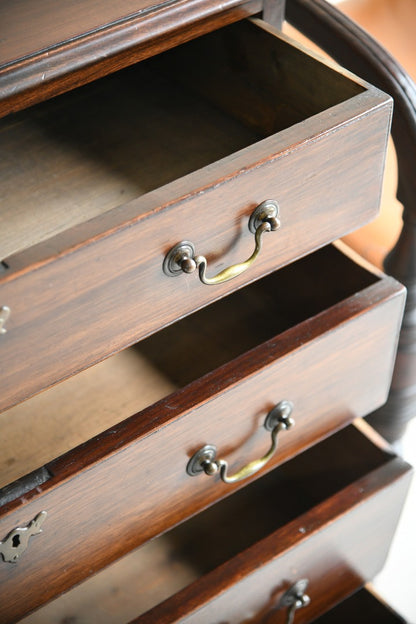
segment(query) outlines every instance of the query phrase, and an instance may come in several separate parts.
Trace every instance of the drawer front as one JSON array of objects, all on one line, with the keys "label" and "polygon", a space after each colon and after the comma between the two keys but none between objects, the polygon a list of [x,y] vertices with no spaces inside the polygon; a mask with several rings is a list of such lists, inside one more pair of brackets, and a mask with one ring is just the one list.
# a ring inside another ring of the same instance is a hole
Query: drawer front
[{"label": "drawer front", "polygon": [[393,460],[391,464],[378,468],[315,508],[194,583],[134,621],[138,624],[157,622],[161,624],[185,623],[206,624],[241,624],[241,622],[287,624],[288,607],[282,604],[283,596],[301,580],[308,580],[308,585],[304,592],[310,599],[310,603],[295,611],[294,623],[301,624],[310,622],[356,590],[379,571],[385,560],[409,484],[409,474]]},{"label": "drawer front", "polygon": [[[42,511],[47,512],[42,535],[32,538],[29,549],[15,565],[0,565],[0,585],[10,607],[10,620],[56,595],[155,535],[244,485],[245,481],[233,485],[221,483],[217,477],[187,476],[186,467],[191,456],[204,444],[216,444],[221,458],[229,460],[232,473],[248,462],[262,456],[270,445],[270,435],[263,426],[266,415],[275,404],[286,398],[294,404],[295,427],[278,435],[279,447],[268,468],[286,460],[344,425],[353,418],[366,414],[384,402],[388,389],[404,297],[403,288],[387,277],[350,298],[273,339],[202,378],[48,465],[51,478],[38,487],[4,506],[0,524],[0,535],[5,536],[15,527],[25,526]],[[21,601],[20,582],[25,584],[25,603]],[[39,591],[39,574],[43,580],[42,592]]]},{"label": "drawer front", "polygon": [[[8,267],[0,275],[0,307],[10,309],[10,316],[2,327],[7,331],[0,336],[4,365],[1,378],[0,406],[2,410],[83,369],[183,316],[352,230],[377,214],[386,140],[390,122],[391,102],[387,96],[357,83],[352,93],[361,92],[310,117],[212,164],[54,237],[6,260]],[[163,271],[164,258],[172,247],[183,240],[192,241],[197,254],[208,257],[208,277],[213,276],[226,267],[247,259],[254,250],[254,237],[248,228],[249,217],[257,206],[267,199],[274,199],[279,205],[281,225],[277,231],[263,233],[263,249],[248,271],[223,284],[208,286],[199,282],[197,274],[169,277]],[[266,39],[265,54],[269,57],[279,39],[263,27],[251,25],[260,40]],[[334,72],[326,67],[321,82]],[[334,79],[334,91],[344,88]],[[313,102],[311,111],[319,110]]]}]

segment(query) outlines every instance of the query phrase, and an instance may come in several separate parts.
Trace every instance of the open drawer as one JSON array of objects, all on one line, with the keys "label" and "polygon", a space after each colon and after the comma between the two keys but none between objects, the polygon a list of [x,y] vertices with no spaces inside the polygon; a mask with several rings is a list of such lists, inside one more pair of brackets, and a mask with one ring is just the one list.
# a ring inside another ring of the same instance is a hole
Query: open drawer
[{"label": "open drawer", "polygon": [[295,624],[309,622],[354,591],[377,572],[383,564],[410,479],[409,466],[389,452],[365,423],[358,422],[309,450],[228,498],[155,540],[149,543],[26,619],[24,624],[52,624],[67,621],[121,624],[135,617],[136,624],[172,624],[176,622],[191,622],[197,624],[286,623],[288,606],[282,606],[282,597],[297,582],[306,579],[309,585],[303,587],[311,603],[296,611]]},{"label": "open drawer", "polygon": [[[342,70],[310,55],[260,21],[242,21],[209,34],[115,74],[1,120],[0,197],[0,309],[2,369],[0,392],[0,409],[4,409],[77,372],[241,286],[324,245],[372,218],[377,212],[391,110],[390,98]],[[255,248],[254,232],[258,230],[256,248],[264,244],[252,267],[230,281],[210,286],[200,283],[197,272],[186,276],[174,255],[171,263],[164,262],[169,251],[182,241],[191,241],[197,256],[206,255],[208,278],[249,258]],[[249,222],[250,215],[268,199],[277,216],[263,216]]]},{"label": "open drawer", "polygon": [[[237,292],[154,335],[134,347],[1,414],[1,457],[4,488],[0,491],[0,539],[4,540],[15,527],[24,527],[42,511],[47,512],[42,535],[31,538],[29,546],[15,564],[0,562],[0,591],[14,616],[22,610],[20,583],[25,585],[25,609],[35,607],[146,541],[246,484],[247,479],[225,484],[217,476],[189,475],[187,466],[194,453],[207,444],[217,445],[219,459],[228,461],[232,478],[248,463],[264,455],[271,443],[271,433],[263,426],[269,412],[284,401],[293,406],[294,426],[277,434],[278,448],[263,468],[263,472],[291,458],[358,416],[367,414],[385,401],[389,386],[404,298],[404,288],[393,279],[369,272],[331,245]],[[44,582],[39,592],[40,574]]]}]

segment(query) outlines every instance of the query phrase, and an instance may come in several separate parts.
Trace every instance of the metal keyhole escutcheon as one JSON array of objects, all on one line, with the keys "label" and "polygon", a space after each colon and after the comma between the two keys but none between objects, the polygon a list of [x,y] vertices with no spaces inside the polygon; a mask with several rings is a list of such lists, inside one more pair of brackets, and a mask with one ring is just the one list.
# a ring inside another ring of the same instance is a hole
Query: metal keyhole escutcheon
[{"label": "metal keyhole escutcheon", "polygon": [[38,534],[42,532],[41,526],[47,515],[47,511],[41,511],[34,519],[30,521],[28,525],[24,527],[17,527],[10,531],[4,540],[0,542],[0,553],[5,562],[16,563],[28,546],[30,537]]}]

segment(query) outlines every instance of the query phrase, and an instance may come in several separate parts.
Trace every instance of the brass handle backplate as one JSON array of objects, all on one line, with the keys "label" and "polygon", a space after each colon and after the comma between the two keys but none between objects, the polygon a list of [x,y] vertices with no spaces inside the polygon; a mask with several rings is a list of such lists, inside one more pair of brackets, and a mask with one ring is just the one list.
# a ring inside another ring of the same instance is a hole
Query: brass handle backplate
[{"label": "brass handle backplate", "polygon": [[201,255],[195,255],[195,248],[192,242],[187,241],[183,241],[177,244],[169,251],[164,260],[163,269],[166,275],[171,276],[176,276],[182,273],[191,273],[198,269],[200,279],[204,284],[211,285],[220,284],[228,281],[239,275],[248,269],[255,261],[261,250],[263,233],[276,230],[280,228],[279,209],[278,203],[273,200],[266,200],[259,205],[252,214],[249,221],[249,230],[254,234],[255,240],[255,247],[253,252],[249,258],[242,263],[238,263],[226,268],[216,275],[212,277],[207,277],[206,273],[207,267],[207,261],[205,257]]},{"label": "brass handle backplate", "polygon": [[287,616],[285,624],[293,624],[295,613],[297,609],[307,606],[310,602],[310,597],[305,592],[308,586],[309,582],[307,579],[300,579],[284,593],[279,603],[278,608],[288,608]]},{"label": "brass handle backplate", "polygon": [[284,400],[276,405],[268,414],[265,420],[264,425],[265,429],[271,432],[271,436],[272,440],[270,448],[264,456],[247,464],[236,473],[232,475],[227,474],[228,468],[228,464],[226,460],[220,459],[216,459],[217,451],[216,447],[211,444],[207,444],[196,452],[189,461],[187,467],[187,474],[194,477],[202,472],[210,476],[219,473],[222,480],[226,483],[234,483],[250,477],[256,473],[266,465],[275,453],[277,446],[277,437],[279,432],[288,429],[294,425],[294,421],[291,415],[293,409],[293,405],[290,401]]}]

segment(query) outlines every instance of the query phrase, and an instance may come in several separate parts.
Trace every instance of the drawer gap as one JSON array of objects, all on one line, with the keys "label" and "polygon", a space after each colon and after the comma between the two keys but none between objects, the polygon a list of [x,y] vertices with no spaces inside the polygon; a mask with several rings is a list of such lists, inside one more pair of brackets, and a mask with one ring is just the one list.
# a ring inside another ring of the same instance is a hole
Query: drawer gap
[{"label": "drawer gap", "polygon": [[101,624],[121,624],[139,615],[272,533],[367,474],[391,460],[391,455],[377,447],[354,427],[350,426],[236,493],[158,538],[151,541],[30,616],[22,620],[22,624],[42,624],[46,621],[50,624],[66,621],[89,622],[95,613]]}]

